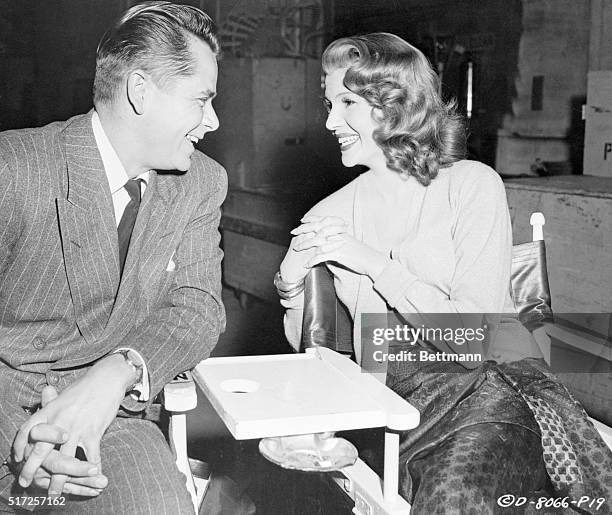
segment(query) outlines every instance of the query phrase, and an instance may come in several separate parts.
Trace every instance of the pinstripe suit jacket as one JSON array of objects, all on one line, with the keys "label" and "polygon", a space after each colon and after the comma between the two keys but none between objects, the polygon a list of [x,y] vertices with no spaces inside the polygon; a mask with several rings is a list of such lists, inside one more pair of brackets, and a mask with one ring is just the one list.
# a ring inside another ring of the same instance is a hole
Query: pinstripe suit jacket
[{"label": "pinstripe suit jacket", "polygon": [[[38,128],[0,133],[0,405],[27,406],[40,402],[40,390],[49,382],[63,389],[94,361],[120,346],[137,349],[148,363],[152,397],[177,373],[189,369],[210,353],[226,323],[221,297],[219,233],[220,206],[225,197],[228,180],[221,166],[196,150],[188,173],[152,173],[139,213],[121,281],[119,274],[117,235],[110,190],[93,134],[90,113]],[[0,418],[0,456],[5,455],[14,435],[14,425],[6,426],[4,413]],[[146,404],[127,399],[123,405],[133,410],[143,410]],[[171,259],[176,265],[174,270],[167,266]]]}]

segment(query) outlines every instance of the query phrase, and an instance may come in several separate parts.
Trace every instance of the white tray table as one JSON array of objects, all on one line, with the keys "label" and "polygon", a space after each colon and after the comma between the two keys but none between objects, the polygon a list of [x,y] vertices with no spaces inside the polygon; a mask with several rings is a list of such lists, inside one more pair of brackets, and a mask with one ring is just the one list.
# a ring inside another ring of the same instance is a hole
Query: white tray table
[{"label": "white tray table", "polygon": [[315,348],[303,354],[210,358],[200,363],[193,372],[194,378],[232,434],[237,440],[380,427],[386,427],[384,479],[382,490],[378,477],[360,459],[352,466],[342,469],[343,476],[335,475],[334,480],[354,499],[356,513],[385,514],[409,514],[410,505],[398,495],[399,436],[397,432],[415,428],[419,422],[419,414],[416,409],[349,359],[327,348]]}]

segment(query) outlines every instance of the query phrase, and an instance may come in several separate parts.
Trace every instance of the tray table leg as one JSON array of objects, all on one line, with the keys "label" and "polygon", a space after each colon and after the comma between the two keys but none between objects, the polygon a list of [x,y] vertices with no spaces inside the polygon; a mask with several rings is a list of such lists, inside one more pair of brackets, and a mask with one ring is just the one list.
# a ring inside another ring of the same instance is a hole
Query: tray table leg
[{"label": "tray table leg", "polygon": [[398,483],[399,461],[399,433],[387,431],[385,433],[384,460],[384,473],[383,494],[385,503],[389,505],[393,505],[398,497]]}]

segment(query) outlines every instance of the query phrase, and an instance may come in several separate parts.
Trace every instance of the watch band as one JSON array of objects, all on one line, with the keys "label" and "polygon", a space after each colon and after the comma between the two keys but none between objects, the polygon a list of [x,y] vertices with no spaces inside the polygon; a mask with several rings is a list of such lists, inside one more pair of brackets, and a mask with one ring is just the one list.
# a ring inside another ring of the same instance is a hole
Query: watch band
[{"label": "watch band", "polygon": [[126,389],[126,393],[132,391],[138,385],[142,383],[143,373],[143,367],[142,363],[137,363],[132,357],[133,352],[129,349],[121,349],[114,352],[114,354],[121,354],[127,364],[131,366],[134,371],[136,375],[136,380]]}]

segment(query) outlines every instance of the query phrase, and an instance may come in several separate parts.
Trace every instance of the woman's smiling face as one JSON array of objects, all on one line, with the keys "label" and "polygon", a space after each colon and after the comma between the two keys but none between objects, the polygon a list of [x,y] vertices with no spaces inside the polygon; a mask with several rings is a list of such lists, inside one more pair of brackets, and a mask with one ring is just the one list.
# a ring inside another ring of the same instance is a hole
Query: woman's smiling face
[{"label": "woman's smiling face", "polygon": [[346,69],[342,68],[328,73],[325,78],[325,103],[329,112],[325,128],[333,132],[339,143],[344,166],[351,167],[357,165],[363,165],[373,169],[386,168],[386,161],[382,150],[373,139],[373,132],[378,125],[373,118],[373,108],[364,98],[348,90],[343,83]]}]

